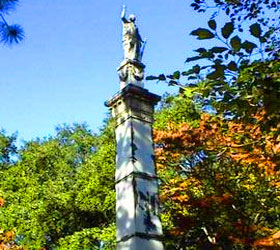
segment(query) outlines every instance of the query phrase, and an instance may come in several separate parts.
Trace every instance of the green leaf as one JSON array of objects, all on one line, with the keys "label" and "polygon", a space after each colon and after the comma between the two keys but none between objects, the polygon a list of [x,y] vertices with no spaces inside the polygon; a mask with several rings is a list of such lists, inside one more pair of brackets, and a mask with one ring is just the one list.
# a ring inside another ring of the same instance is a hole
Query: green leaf
[{"label": "green leaf", "polygon": [[178,84],[175,80],[170,80],[168,83],[169,86],[174,86]]},{"label": "green leaf", "polygon": [[173,73],[172,75],[166,75],[166,78],[171,79],[171,80],[174,79]]},{"label": "green leaf", "polygon": [[155,76],[154,76],[148,76],[147,75],[146,80],[155,80],[159,78]]},{"label": "green leaf", "polygon": [[234,30],[234,26],[233,22],[229,22],[227,23],[226,23],[224,27],[221,29],[223,37],[226,39],[228,39],[233,32]]},{"label": "green leaf", "polygon": [[158,77],[158,80],[163,81],[167,80],[166,79],[165,75],[164,74],[160,74]]},{"label": "green leaf", "polygon": [[208,51],[204,48],[200,48],[193,51],[196,51],[194,52],[203,53]]},{"label": "green leaf", "polygon": [[216,30],[217,26],[216,21],[213,19],[212,19],[208,21],[208,25],[212,30]]},{"label": "green leaf", "polygon": [[210,49],[211,52],[216,53],[221,53],[228,50],[228,48],[224,47],[214,47]]},{"label": "green leaf", "polygon": [[195,61],[203,58],[200,56],[196,56],[194,57],[190,57],[185,60],[185,62],[190,62]]},{"label": "green leaf", "polygon": [[269,27],[271,28],[265,33],[263,37],[265,38],[269,38],[275,31],[274,28]]},{"label": "green leaf", "polygon": [[267,42],[267,39],[263,36],[262,35],[259,39],[261,43],[263,43]]},{"label": "green leaf", "polygon": [[241,47],[241,39],[237,36],[235,36],[231,39],[230,43],[234,51],[239,51]]},{"label": "green leaf", "polygon": [[194,80],[198,78],[195,76],[190,76],[189,75],[188,80]]},{"label": "green leaf", "polygon": [[260,24],[256,23],[254,25],[253,23],[250,27],[250,32],[254,37],[259,38],[261,37],[261,34],[262,32]]},{"label": "green leaf", "polygon": [[233,61],[231,61],[228,65],[228,69],[232,71],[237,71],[238,67],[237,69],[237,64]]},{"label": "green leaf", "polygon": [[244,43],[242,43],[241,47],[248,53],[252,53],[253,49],[257,48],[257,45],[254,43],[250,42],[246,40]]},{"label": "green leaf", "polygon": [[193,74],[194,74],[194,73],[193,69],[191,69],[187,71],[183,71],[182,74],[183,76],[187,76]]},{"label": "green leaf", "polygon": [[215,36],[211,31],[207,29],[206,29],[201,28],[197,29],[191,32],[191,35],[196,36],[197,36],[197,39],[202,40],[207,39],[211,39],[215,37]]},{"label": "green leaf", "polygon": [[175,71],[173,74],[174,79],[177,79],[177,81],[180,77],[180,71]]},{"label": "green leaf", "polygon": [[208,79],[213,80],[217,79],[220,75],[217,71],[212,71],[214,72],[209,73],[207,76]]},{"label": "green leaf", "polygon": [[202,68],[198,65],[195,65],[195,67],[194,65],[192,69],[194,73],[199,74],[201,69]]},{"label": "green leaf", "polygon": [[191,69],[187,71],[183,71],[182,74],[183,76],[187,76],[195,73],[198,74],[199,74],[200,70],[207,68],[204,66],[205,67],[200,67],[198,64],[194,66],[193,65],[192,69]]}]

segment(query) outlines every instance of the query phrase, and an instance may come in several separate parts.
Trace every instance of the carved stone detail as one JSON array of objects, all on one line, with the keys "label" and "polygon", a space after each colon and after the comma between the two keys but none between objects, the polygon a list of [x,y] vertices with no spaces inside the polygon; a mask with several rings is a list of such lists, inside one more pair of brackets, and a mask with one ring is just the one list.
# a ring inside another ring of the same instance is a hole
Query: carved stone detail
[{"label": "carved stone detail", "polygon": [[125,59],[121,65],[118,69],[119,76],[120,82],[120,87],[121,89],[125,87],[129,84],[133,84],[140,87],[144,87],[143,81],[144,77],[144,71],[145,65],[140,62],[135,60]]}]

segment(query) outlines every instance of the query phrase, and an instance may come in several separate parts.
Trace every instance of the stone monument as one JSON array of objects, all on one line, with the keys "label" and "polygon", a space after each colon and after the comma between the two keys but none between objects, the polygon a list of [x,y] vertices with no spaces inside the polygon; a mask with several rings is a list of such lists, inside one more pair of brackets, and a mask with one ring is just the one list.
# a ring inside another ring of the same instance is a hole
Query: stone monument
[{"label": "stone monument", "polygon": [[138,29],[135,24],[135,16],[131,15],[127,21],[125,15],[125,6],[121,16],[123,24],[123,38],[124,58],[118,70],[120,81],[120,91],[104,104],[110,108],[112,115],[116,120],[116,131],[117,151],[115,180],[116,182],[117,250],[163,250],[161,221],[159,219],[158,179],[155,171],[154,162],[154,154],[152,136],[152,128],[154,107],[161,97],[149,92],[144,86],[143,82],[145,65],[141,61],[144,47],[144,43],[141,38]]},{"label": "stone monument", "polygon": [[135,15],[130,15],[128,21],[125,16],[126,12],[126,8],[124,5],[122,13],[121,18],[123,25],[123,38],[124,58],[118,70],[120,80],[121,88],[122,88],[129,84],[133,84],[143,88],[144,69],[145,65],[141,63],[142,58],[144,50],[145,44],[140,35],[137,27],[135,23],[136,19]]}]

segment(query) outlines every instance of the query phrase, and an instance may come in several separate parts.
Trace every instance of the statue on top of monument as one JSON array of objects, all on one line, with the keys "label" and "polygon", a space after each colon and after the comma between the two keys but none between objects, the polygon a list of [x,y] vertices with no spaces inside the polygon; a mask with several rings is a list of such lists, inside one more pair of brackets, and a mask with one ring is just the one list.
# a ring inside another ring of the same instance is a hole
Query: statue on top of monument
[{"label": "statue on top of monument", "polygon": [[145,65],[141,62],[146,41],[145,43],[140,36],[137,26],[135,24],[136,19],[134,15],[130,15],[128,19],[126,17],[126,7],[124,4],[121,16],[123,27],[123,40],[124,58],[118,70],[120,81],[120,85],[121,89],[130,84],[132,84],[140,87],[144,87],[143,81],[144,77],[144,71]]},{"label": "statue on top of monument", "polygon": [[126,18],[126,7],[124,4],[122,12],[121,17],[123,24],[123,38],[124,58],[126,60],[131,60],[141,62],[142,57],[145,44],[140,35],[137,27],[135,23],[136,18],[135,15],[130,15],[128,21]]}]

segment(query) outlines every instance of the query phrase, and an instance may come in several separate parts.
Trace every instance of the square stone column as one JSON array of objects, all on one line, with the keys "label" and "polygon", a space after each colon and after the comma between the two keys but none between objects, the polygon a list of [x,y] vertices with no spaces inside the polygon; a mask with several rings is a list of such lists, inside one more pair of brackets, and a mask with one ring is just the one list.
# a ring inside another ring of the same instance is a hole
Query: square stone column
[{"label": "square stone column", "polygon": [[106,106],[110,107],[113,116],[117,120],[116,135],[117,147],[116,170],[115,181],[116,179],[116,190],[117,200],[116,204],[117,216],[117,250],[163,250],[162,237],[162,229],[158,214],[159,210],[158,187],[158,179],[155,171],[154,162],[154,154],[152,136],[152,127],[154,108],[155,104],[160,100],[160,97],[139,86],[130,84],[125,87],[108,101],[106,102]]}]

